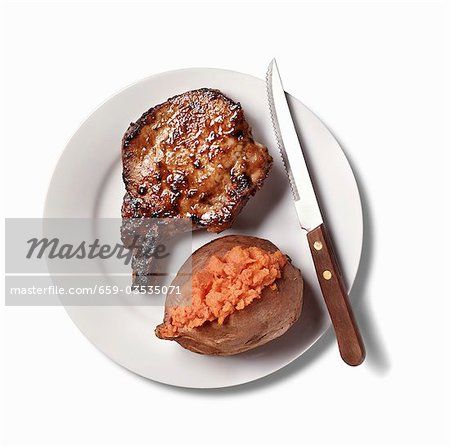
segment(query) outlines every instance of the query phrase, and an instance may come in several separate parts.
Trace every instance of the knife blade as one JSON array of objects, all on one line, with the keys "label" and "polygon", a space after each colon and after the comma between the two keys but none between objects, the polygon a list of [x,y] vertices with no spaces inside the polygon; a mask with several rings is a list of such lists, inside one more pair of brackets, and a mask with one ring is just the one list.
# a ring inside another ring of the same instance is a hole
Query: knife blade
[{"label": "knife blade", "polygon": [[315,269],[320,286],[335,332],[341,356],[345,362],[352,366],[356,366],[362,363],[365,357],[365,348],[350,305],[347,292],[331,239],[325,225],[301,144],[296,131],[275,59],[273,59],[268,68],[266,78],[267,93],[271,118],[277,143],[287,174],[294,198],[294,203],[301,228],[305,231]]}]

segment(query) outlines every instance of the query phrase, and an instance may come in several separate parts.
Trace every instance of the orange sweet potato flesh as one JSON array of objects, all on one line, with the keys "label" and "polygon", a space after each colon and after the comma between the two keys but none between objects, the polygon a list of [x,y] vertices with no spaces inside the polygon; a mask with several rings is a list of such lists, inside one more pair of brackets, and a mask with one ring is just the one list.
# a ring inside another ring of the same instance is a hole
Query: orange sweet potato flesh
[{"label": "orange sweet potato flesh", "polygon": [[[172,285],[180,286],[181,295],[174,292],[167,296],[164,323],[157,327],[155,333],[159,338],[174,340],[185,348],[197,353],[213,355],[234,355],[262,345],[276,338],[286,332],[300,316],[303,300],[303,281],[300,271],[292,265],[289,259],[279,251],[275,245],[264,239],[238,235],[219,238],[205,245],[195,252],[180,270]],[[186,275],[192,268],[192,276]]]},{"label": "orange sweet potato flesh", "polygon": [[176,306],[169,309],[169,321],[159,328],[159,335],[163,337],[176,337],[180,332],[202,326],[206,322],[217,321],[219,325],[223,324],[226,318],[235,312],[243,309],[257,299],[261,298],[262,290],[266,287],[270,287],[276,290],[275,280],[281,278],[281,270],[287,262],[286,256],[279,251],[272,253],[257,247],[243,247],[237,244],[221,257],[215,254],[210,257],[204,269],[195,273],[192,279],[192,301],[190,305],[184,306]]}]

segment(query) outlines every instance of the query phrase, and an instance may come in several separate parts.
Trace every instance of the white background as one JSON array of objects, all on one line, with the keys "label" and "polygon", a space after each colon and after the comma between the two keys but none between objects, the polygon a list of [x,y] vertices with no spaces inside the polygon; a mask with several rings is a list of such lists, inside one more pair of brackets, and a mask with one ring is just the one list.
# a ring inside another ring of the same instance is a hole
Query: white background
[{"label": "white background", "polygon": [[106,98],[135,80],[167,69],[201,66],[228,68],[262,77],[270,58],[277,56],[286,89],[315,111],[335,133],[355,168],[364,203],[366,233],[362,267],[352,296],[367,346],[367,362],[358,368],[349,368],[340,359],[331,332],[292,365],[268,378],[230,390],[201,391],[177,389],[143,380],[109,361],[79,333],[62,308],[1,308],[2,442],[4,446],[23,445],[264,445],[449,445],[449,413],[445,414],[446,394],[448,406],[448,328],[449,272],[446,216],[449,168],[445,163],[448,89],[449,17],[445,2],[249,2],[70,2],[11,1],[2,5],[1,136],[3,214],[9,217],[41,217],[49,179],[65,143],[85,117]]}]

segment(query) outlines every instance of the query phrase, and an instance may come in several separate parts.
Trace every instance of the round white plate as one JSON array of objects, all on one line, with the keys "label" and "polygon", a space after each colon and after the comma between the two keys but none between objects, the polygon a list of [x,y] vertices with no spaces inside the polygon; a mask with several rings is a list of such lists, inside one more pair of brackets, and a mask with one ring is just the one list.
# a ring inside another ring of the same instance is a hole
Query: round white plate
[{"label": "round white plate", "polygon": [[[248,203],[232,228],[223,234],[243,233],[269,239],[292,258],[293,263],[301,269],[306,283],[304,307],[300,319],[284,336],[257,349],[233,357],[212,357],[195,354],[183,349],[176,343],[157,339],[153,332],[155,326],[161,322],[163,315],[162,307],[99,306],[95,307],[70,306],[66,309],[71,318],[85,336],[97,347],[115,362],[144,377],[164,383],[183,387],[202,388],[227,387],[252,381],[274,372],[296,359],[321,337],[330,324],[314,271],[305,235],[300,229],[288,183],[273,134],[269,115],[264,82],[252,76],[232,71],[202,68],[171,71],[146,78],[123,90],[101,105],[81,126],[68,143],[58,163],[50,184],[45,209],[45,217],[119,217],[124,190],[121,175],[120,149],[122,136],[130,123],[140,117],[144,111],[178,93],[202,87],[217,88],[232,99],[241,103],[247,120],[252,125],[254,138],[266,145],[274,159],[274,165],[262,189]],[[349,163],[334,137],[319,119],[299,101],[289,95],[289,101],[320,196],[323,211],[334,240],[347,285],[350,290],[356,275],[361,253],[363,228],[361,204],[356,182]],[[204,231],[194,233],[193,250],[218,236]]]}]

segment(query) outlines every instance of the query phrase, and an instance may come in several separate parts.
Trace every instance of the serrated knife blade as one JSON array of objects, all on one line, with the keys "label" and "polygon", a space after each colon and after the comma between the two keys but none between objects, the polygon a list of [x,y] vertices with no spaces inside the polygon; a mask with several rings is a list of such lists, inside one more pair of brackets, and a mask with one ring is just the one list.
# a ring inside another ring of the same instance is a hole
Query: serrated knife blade
[{"label": "serrated knife blade", "polygon": [[271,117],[277,143],[289,180],[290,185],[294,196],[294,203],[301,226],[305,231],[310,231],[323,223],[323,219],[301,146],[291,115],[278,69],[275,59],[273,59],[268,68],[266,77],[266,81],[269,103]]},{"label": "serrated knife blade", "polygon": [[294,197],[294,202],[301,228],[305,230],[308,243],[320,287],[334,328],[341,356],[345,362],[352,366],[360,365],[365,357],[365,348],[351,308],[343,278],[334,251],[332,242],[324,223],[307,165],[291,114],[275,59],[273,59],[268,68],[266,79],[267,90],[270,112],[275,135]]}]

